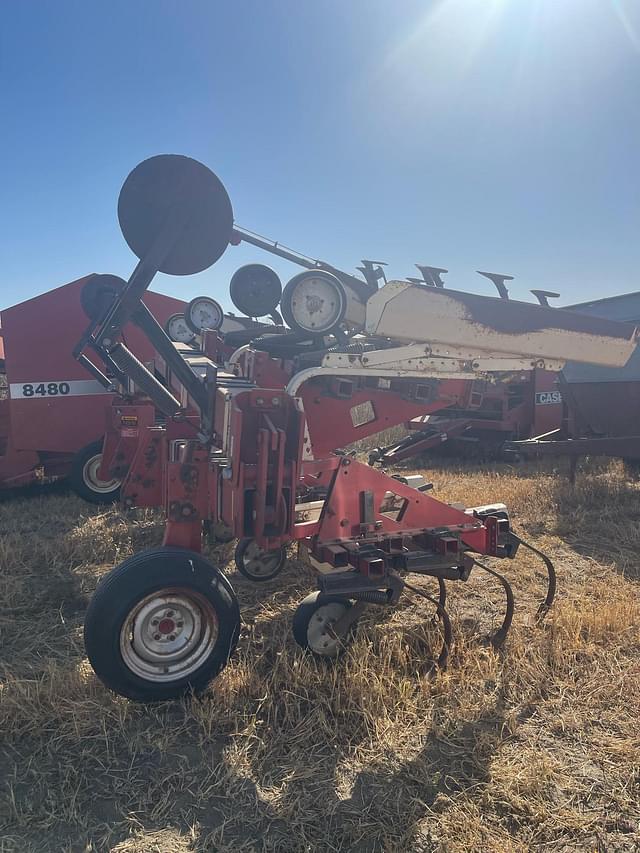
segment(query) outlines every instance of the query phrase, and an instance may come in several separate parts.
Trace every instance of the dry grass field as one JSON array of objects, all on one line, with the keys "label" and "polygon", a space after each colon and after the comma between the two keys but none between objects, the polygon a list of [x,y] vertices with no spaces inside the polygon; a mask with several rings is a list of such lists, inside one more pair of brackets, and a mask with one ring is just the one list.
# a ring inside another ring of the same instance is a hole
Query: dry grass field
[{"label": "dry grass field", "polygon": [[233,542],[209,547],[209,558],[228,567],[243,609],[243,634],[234,660],[201,700],[144,707],[109,694],[94,677],[83,655],[82,623],[85,606],[100,576],[131,552],[160,542],[161,523],[153,513],[125,516],[118,508],[95,509],[62,492],[27,496],[0,503],[0,853],[113,851],[119,853],[372,851],[640,851],[640,486],[626,478],[620,463],[593,463],[580,469],[575,490],[548,466],[465,468],[442,462],[429,472],[437,497],[474,503],[507,502],[517,530],[553,555],[559,575],[558,602],[541,627],[532,618],[545,583],[537,561],[524,554],[501,568],[513,583],[517,606],[515,623],[504,650],[496,653],[485,641],[492,624],[501,619],[502,591],[482,576],[449,587],[456,640],[448,672],[429,679],[429,662],[437,642],[427,601],[407,596],[394,612],[368,611],[347,654],[332,666],[318,664],[296,649],[289,628],[294,605],[314,586],[309,570],[294,560],[276,581],[259,586],[242,581],[229,564]]}]

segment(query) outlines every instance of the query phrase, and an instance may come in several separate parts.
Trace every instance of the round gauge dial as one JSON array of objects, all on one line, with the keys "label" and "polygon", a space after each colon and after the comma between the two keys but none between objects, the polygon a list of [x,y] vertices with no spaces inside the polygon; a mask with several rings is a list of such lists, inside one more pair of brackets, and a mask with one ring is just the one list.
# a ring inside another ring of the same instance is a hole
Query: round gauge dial
[{"label": "round gauge dial", "polygon": [[297,331],[321,334],[326,334],[336,329],[344,317],[346,306],[346,299],[343,286],[336,276],[324,271],[311,271],[300,273],[289,281],[282,295],[281,308],[283,316],[289,326]]},{"label": "round gauge dial", "polygon": [[205,330],[218,330],[222,325],[224,318],[223,310],[219,304],[214,300],[208,297],[196,297],[189,304],[185,313],[185,318],[188,326],[195,334]]},{"label": "round gauge dial", "polygon": [[173,342],[190,344],[194,341],[196,336],[186,323],[185,315],[180,313],[170,316],[165,325],[165,330],[167,334]]}]

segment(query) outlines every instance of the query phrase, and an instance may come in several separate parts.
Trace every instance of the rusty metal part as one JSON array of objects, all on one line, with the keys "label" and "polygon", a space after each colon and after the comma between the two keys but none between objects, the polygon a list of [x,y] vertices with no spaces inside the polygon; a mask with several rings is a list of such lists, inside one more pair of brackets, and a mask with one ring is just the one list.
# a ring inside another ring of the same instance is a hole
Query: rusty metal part
[{"label": "rusty metal part", "polygon": [[537,612],[537,619],[542,620],[552,605],[555,597],[557,584],[557,577],[554,565],[549,557],[540,550],[511,531],[510,535],[517,543],[531,551],[541,558],[545,565],[548,579],[546,596],[539,606]]},{"label": "rusty metal part", "polygon": [[513,619],[515,602],[512,589],[508,581],[503,575],[499,573],[475,559],[474,560],[474,565],[497,579],[505,591],[506,601],[506,611],[500,628],[494,633],[490,639],[493,646],[497,648],[501,647],[505,641]]},{"label": "rusty metal part", "polygon": [[403,586],[418,595],[431,602],[436,608],[438,616],[442,626],[443,642],[440,652],[436,661],[434,661],[434,671],[439,670],[443,671],[446,669],[450,650],[453,644],[453,635],[451,623],[448,613],[441,602],[442,598],[442,587],[440,593],[440,600],[435,599],[427,593],[403,579]]}]

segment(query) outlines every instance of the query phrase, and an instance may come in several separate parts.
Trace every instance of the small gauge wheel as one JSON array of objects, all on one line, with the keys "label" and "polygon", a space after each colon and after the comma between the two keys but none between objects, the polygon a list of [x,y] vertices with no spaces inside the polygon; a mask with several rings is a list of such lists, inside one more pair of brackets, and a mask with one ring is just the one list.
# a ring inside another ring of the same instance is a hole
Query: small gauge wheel
[{"label": "small gauge wheel", "polygon": [[195,339],[195,334],[189,327],[186,322],[185,315],[181,313],[177,313],[169,317],[165,325],[165,330],[170,339],[177,343],[191,344]]},{"label": "small gauge wheel", "polygon": [[248,579],[254,582],[262,582],[270,580],[276,577],[284,567],[287,557],[286,549],[284,545],[271,550],[266,550],[260,547],[254,539],[250,538],[239,539],[234,558],[238,571]]},{"label": "small gauge wheel", "polygon": [[341,596],[331,595],[322,595],[317,591],[307,596],[299,605],[294,614],[292,628],[294,639],[299,646],[313,653],[316,657],[328,659],[336,658],[346,649],[346,645],[355,628],[356,619],[338,635],[334,629],[334,625],[345,616],[353,606],[352,601]]},{"label": "small gauge wheel", "polygon": [[275,271],[266,265],[256,263],[245,265],[239,268],[233,275],[230,282],[230,296],[236,308],[248,317],[261,317],[272,314],[280,301],[282,294],[282,285],[279,277]]},{"label": "small gauge wheel", "polygon": [[306,271],[293,277],[287,284],[282,294],[281,307],[282,316],[289,327],[295,331],[325,335],[338,329],[344,317],[346,309],[346,296],[343,285],[334,274],[324,271]]},{"label": "small gauge wheel", "polygon": [[188,327],[193,333],[198,334],[205,330],[212,330],[217,331],[221,327],[224,320],[224,314],[222,309],[218,302],[209,297],[201,296],[193,299],[189,304],[185,313],[185,320]]}]

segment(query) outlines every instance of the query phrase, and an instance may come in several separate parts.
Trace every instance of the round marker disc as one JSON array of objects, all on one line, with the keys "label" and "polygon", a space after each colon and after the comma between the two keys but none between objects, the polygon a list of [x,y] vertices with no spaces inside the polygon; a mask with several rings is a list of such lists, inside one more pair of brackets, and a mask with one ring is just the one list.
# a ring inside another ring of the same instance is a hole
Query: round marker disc
[{"label": "round marker disc", "polygon": [[121,277],[109,274],[94,275],[83,287],[80,294],[81,307],[89,319],[98,320],[103,317],[116,298],[127,284]]},{"label": "round marker disc", "polygon": [[275,271],[263,264],[254,263],[240,267],[233,275],[230,282],[230,296],[235,306],[244,314],[249,317],[260,317],[271,314],[276,308],[282,295],[282,285],[279,277]]},{"label": "round marker disc", "polygon": [[123,184],[118,201],[118,217],[123,235],[130,248],[141,259],[146,258],[152,250],[154,256],[159,252],[158,271],[174,275],[190,275],[207,269],[223,254],[230,240],[233,229],[233,213],[231,203],[223,184],[212,171],[198,161],[181,155],[159,155],[144,161],[134,168]]}]

